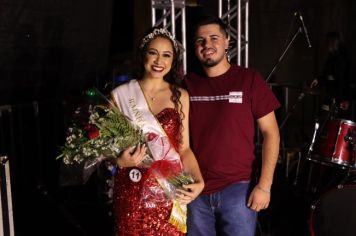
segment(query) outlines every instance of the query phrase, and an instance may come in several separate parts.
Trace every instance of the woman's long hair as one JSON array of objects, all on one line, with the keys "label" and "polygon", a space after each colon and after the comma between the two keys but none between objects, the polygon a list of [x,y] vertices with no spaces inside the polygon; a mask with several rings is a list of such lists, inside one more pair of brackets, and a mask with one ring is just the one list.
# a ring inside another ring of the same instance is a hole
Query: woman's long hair
[{"label": "woman's long hair", "polygon": [[173,58],[171,70],[165,75],[163,79],[171,85],[169,86],[172,94],[170,99],[173,103],[175,108],[178,112],[180,116],[180,124],[181,130],[178,139],[181,143],[182,135],[182,121],[185,115],[182,110],[182,104],[180,100],[181,95],[181,91],[179,89],[181,87],[183,75],[182,64],[182,53],[183,49],[177,41],[173,41],[173,37],[169,34],[169,35],[162,33],[155,33],[153,37],[147,40],[147,36],[156,30],[161,28],[153,27],[147,31],[142,40],[138,50],[138,63],[139,67],[137,71],[135,76],[137,80],[141,80],[143,78],[145,70],[144,66],[146,54],[147,47],[154,38],[161,37],[167,39],[171,42],[173,50]]}]

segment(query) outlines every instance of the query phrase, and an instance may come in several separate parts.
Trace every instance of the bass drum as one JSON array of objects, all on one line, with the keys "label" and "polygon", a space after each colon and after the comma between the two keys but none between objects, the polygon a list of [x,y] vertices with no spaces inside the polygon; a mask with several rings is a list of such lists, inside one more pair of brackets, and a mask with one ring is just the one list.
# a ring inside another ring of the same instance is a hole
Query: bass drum
[{"label": "bass drum", "polygon": [[310,232],[311,236],[356,236],[356,205],[355,201],[356,197],[356,185],[339,185],[339,186],[330,190],[323,194],[312,208],[311,216],[310,221]]}]

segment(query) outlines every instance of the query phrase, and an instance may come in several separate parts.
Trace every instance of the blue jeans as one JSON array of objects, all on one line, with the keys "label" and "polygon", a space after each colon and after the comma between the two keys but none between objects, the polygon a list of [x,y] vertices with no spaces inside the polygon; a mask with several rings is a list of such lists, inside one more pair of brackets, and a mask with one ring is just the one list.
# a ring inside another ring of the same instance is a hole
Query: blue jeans
[{"label": "blue jeans", "polygon": [[217,235],[234,236],[254,236],[257,219],[257,213],[247,207],[247,199],[249,192],[249,182],[245,181],[244,182],[240,182],[227,187],[221,191],[214,193],[205,195],[201,195],[188,205],[188,236],[213,236]]}]

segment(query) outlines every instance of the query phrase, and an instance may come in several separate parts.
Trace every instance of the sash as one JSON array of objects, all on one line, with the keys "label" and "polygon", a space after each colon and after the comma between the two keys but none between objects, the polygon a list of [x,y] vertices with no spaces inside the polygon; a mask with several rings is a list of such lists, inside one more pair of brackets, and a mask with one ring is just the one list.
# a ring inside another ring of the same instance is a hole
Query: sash
[{"label": "sash", "polygon": [[[179,155],[171,144],[164,130],[158,121],[152,113],[145,98],[142,90],[137,80],[132,80],[127,83],[118,87],[113,90],[112,95],[114,100],[121,111],[131,122],[142,130],[145,137],[146,143],[153,158],[156,162],[152,163],[151,170],[155,164],[161,165],[173,162],[179,165],[180,172],[182,169],[182,163]],[[168,222],[177,228],[181,232],[186,233],[187,229],[186,223],[187,215],[187,207],[179,204],[171,195],[173,205]],[[156,176],[159,184],[164,187],[163,181],[160,176]],[[160,168],[160,170],[168,169],[170,168]]]},{"label": "sash", "polygon": [[[161,165],[165,163],[177,163],[181,172],[182,168],[182,163],[179,155],[171,144],[165,132],[156,118],[151,112],[141,88],[137,80],[131,80],[131,81],[114,89],[112,95],[114,100],[121,111],[133,124],[138,126],[142,130],[146,140],[146,144],[153,158],[157,162],[153,162],[151,169],[152,170],[156,164]],[[173,205],[168,222],[177,228],[181,232],[186,233],[187,229],[186,219],[187,221],[187,207],[179,204],[173,197]],[[159,184],[163,187],[161,176],[156,176]],[[169,169],[160,167],[159,170]]]},{"label": "sash", "polygon": [[152,113],[147,103],[141,88],[137,80],[131,80],[129,82],[114,89],[112,93],[114,100],[121,111],[133,124],[137,126],[142,130],[146,140],[147,146],[152,155],[154,160],[166,160],[179,161],[182,166],[181,161],[179,155],[171,144],[165,132],[158,121]]}]

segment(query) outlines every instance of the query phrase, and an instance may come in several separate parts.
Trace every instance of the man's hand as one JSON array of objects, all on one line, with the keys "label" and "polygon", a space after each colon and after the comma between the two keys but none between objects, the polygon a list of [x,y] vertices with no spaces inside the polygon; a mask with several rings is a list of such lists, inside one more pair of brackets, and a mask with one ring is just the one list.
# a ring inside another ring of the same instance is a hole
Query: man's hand
[{"label": "man's hand", "polygon": [[249,197],[247,206],[251,209],[257,212],[258,212],[261,210],[265,209],[269,206],[270,200],[270,191],[262,188],[257,185],[256,185],[251,193]]}]

